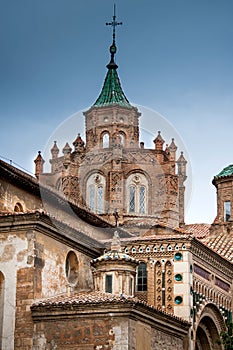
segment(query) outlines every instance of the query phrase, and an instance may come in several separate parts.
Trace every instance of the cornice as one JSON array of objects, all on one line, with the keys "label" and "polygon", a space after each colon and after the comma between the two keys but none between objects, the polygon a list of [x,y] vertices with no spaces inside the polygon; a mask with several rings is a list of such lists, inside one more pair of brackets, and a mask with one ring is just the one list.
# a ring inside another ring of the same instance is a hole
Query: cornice
[{"label": "cornice", "polygon": [[20,232],[25,231],[34,230],[50,237],[75,249],[93,258],[98,257],[102,252],[103,247],[101,243],[86,235],[79,231],[74,229],[59,221],[43,213],[36,211],[35,213],[21,214],[16,214],[6,215],[0,216],[0,233],[8,233],[12,231]]},{"label": "cornice", "polygon": [[104,300],[96,303],[95,302],[89,303],[85,302],[79,303],[75,303],[75,301],[67,301],[57,303],[49,304],[38,303],[31,306],[32,316],[34,321],[46,319],[54,320],[64,318],[79,318],[84,317],[99,318],[100,316],[111,315],[111,317],[129,317],[132,319],[139,319],[154,326],[158,329],[162,329],[168,333],[174,333],[174,327],[178,332],[182,331],[183,335],[186,335],[190,325],[190,323],[183,319],[159,310],[154,307],[135,298],[116,297],[115,299]]},{"label": "cornice", "polygon": [[32,176],[16,168],[11,165],[0,160],[0,176],[6,181],[10,181],[14,185],[19,186],[23,189],[30,192],[37,197],[41,199],[46,198],[46,201],[55,205],[59,205],[62,209],[66,211],[67,205],[73,210],[76,215],[86,222],[95,226],[103,228],[112,227],[112,225],[98,216],[90,212],[86,208],[82,208],[69,201],[63,196],[59,193],[53,189],[46,186],[42,183],[38,182],[38,180]]}]

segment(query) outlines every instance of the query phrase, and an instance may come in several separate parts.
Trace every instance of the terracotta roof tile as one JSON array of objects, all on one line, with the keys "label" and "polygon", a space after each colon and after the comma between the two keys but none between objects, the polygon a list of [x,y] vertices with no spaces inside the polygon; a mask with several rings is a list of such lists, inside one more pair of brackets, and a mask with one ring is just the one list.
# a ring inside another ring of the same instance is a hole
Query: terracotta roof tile
[{"label": "terracotta roof tile", "polygon": [[185,324],[190,324],[186,320],[168,313],[164,311],[160,310],[153,306],[146,303],[146,302],[142,301],[135,297],[118,295],[114,294],[101,292],[97,291],[90,291],[88,292],[82,292],[73,294],[69,296],[66,294],[64,294],[41,300],[34,302],[31,306],[32,311],[38,307],[66,307],[85,304],[95,304],[95,305],[104,303],[113,304],[117,302],[123,304],[132,302],[135,305],[143,306],[148,309],[153,310],[157,313],[179,321]]},{"label": "terracotta roof tile", "polygon": [[217,236],[207,236],[200,240],[204,243],[204,244],[231,262],[233,262],[233,235],[231,234],[225,233],[221,233]]},{"label": "terracotta roof tile", "polygon": [[186,233],[192,233],[195,237],[201,239],[199,238],[203,238],[207,236],[208,236],[211,225],[209,224],[201,223],[199,224],[189,224],[184,226]]},{"label": "terracotta roof tile", "polygon": [[[67,294],[63,294],[45,299],[34,303],[33,306],[50,306],[54,305],[55,306],[69,304],[81,304],[85,303],[97,304],[105,302],[110,302],[119,301],[123,300],[121,296],[109,293],[104,293],[96,291],[92,292],[86,292],[76,293],[69,296]],[[130,300],[134,299],[131,297],[124,297],[124,299]]]}]

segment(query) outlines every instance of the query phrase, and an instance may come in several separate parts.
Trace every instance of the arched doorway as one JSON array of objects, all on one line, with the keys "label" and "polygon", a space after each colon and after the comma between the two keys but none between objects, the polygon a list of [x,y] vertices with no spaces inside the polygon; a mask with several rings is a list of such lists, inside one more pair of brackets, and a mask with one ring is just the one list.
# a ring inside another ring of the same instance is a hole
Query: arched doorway
[{"label": "arched doorway", "polygon": [[199,321],[196,332],[195,343],[195,350],[222,350],[223,348],[221,344],[220,346],[217,342],[220,338],[221,331],[225,330],[225,324],[222,316],[218,308],[213,304],[207,304],[203,310],[200,316]]}]

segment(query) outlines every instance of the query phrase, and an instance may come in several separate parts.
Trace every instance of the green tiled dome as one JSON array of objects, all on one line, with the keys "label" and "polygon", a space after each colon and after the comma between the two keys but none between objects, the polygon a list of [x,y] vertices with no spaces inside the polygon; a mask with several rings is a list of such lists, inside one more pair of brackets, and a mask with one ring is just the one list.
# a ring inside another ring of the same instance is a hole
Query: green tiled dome
[{"label": "green tiled dome", "polygon": [[215,176],[216,179],[222,177],[228,176],[232,176],[233,174],[233,165],[228,165],[230,166],[225,167],[219,174]]}]

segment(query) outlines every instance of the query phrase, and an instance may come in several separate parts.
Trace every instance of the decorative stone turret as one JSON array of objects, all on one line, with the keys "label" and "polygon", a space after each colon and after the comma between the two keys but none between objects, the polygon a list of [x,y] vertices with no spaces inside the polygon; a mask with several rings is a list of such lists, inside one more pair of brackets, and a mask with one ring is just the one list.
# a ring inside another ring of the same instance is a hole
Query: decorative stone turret
[{"label": "decorative stone turret", "polygon": [[164,140],[161,135],[161,133],[162,132],[158,131],[158,135],[157,136],[154,140],[155,141],[153,141],[155,145],[155,149],[158,150],[163,150],[163,145],[165,141]]},{"label": "decorative stone turret", "polygon": [[72,148],[70,147],[68,143],[66,143],[63,149],[63,153],[65,156],[71,153]]},{"label": "decorative stone turret", "polygon": [[176,161],[176,155],[177,147],[174,141],[174,139],[173,137],[170,146],[169,144],[170,157],[170,161]]},{"label": "decorative stone turret", "polygon": [[40,175],[41,174],[43,173],[43,166],[45,162],[41,155],[41,151],[38,151],[38,154],[35,160],[34,159],[35,167],[35,175],[38,179]]},{"label": "decorative stone turret", "polygon": [[57,145],[56,141],[54,141],[54,144],[52,148],[51,149],[52,159],[54,159],[58,158],[59,150],[58,146]]},{"label": "decorative stone turret", "polygon": [[80,135],[80,133],[78,133],[78,135],[74,142],[73,143],[75,150],[75,152],[79,153],[84,151],[85,147],[85,144]]},{"label": "decorative stone turret", "polygon": [[184,181],[186,178],[186,166],[187,162],[183,154],[183,152],[181,152],[181,154],[177,161],[178,171],[178,175],[180,175],[185,178]]},{"label": "decorative stone turret", "polygon": [[181,154],[177,161],[178,171],[178,179],[179,197],[179,223],[181,227],[184,225],[184,201],[185,188],[184,183],[187,177],[186,174],[186,166],[187,162],[183,154],[183,152],[181,152]]},{"label": "decorative stone turret", "polygon": [[95,290],[115,294],[121,294],[130,296],[134,295],[135,286],[135,282],[136,268],[139,263],[137,260],[124,253],[122,253],[119,235],[116,230],[112,241],[110,250],[103,255],[98,258],[91,261],[91,264],[93,268],[94,282]]}]

